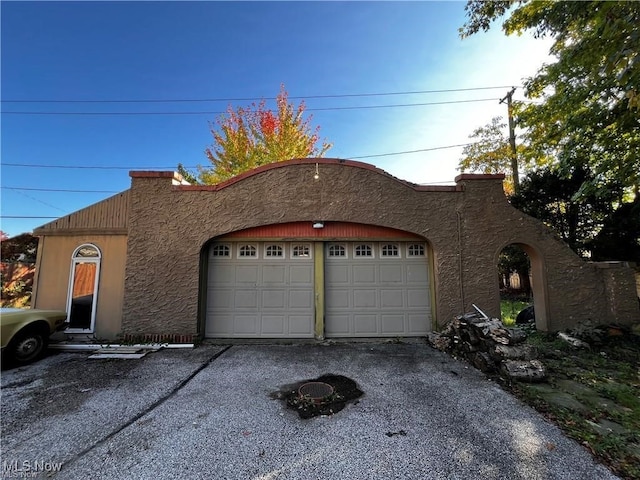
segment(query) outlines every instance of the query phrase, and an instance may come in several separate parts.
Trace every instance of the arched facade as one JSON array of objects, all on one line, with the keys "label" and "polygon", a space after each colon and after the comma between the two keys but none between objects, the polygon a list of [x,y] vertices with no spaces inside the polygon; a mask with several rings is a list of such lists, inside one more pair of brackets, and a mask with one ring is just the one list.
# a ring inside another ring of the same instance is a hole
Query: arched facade
[{"label": "arched facade", "polygon": [[[287,252],[304,239],[315,253],[331,242],[370,242],[374,258],[382,255],[383,242],[390,242],[389,232],[398,232],[424,242],[428,255],[430,329],[438,329],[457,315],[471,310],[474,303],[493,316],[499,316],[499,290],[495,273],[497,255],[506,244],[522,244],[533,260],[535,284],[541,330],[561,330],[584,318],[599,323],[613,321],[628,323],[639,319],[632,271],[619,264],[596,265],[584,262],[543,224],[510,206],[502,191],[502,175],[460,175],[453,186],[423,186],[404,182],[368,164],[335,159],[300,159],[263,166],[215,186],[192,186],[174,172],[131,172],[132,186],[126,193],[126,271],[120,279],[124,290],[120,335],[127,339],[141,338],[189,341],[206,335],[206,303],[202,301],[209,270],[206,264],[212,243],[220,239],[235,240],[251,238],[259,249],[265,247],[264,242],[276,242]],[[318,329],[318,304],[314,301],[314,337],[324,336]],[[314,278],[314,296],[321,280]],[[109,252],[103,249],[105,266]],[[44,226],[38,234],[48,234]],[[396,252],[391,245],[384,251]],[[355,226],[367,226],[361,232]],[[56,228],[66,222],[57,221]]]}]

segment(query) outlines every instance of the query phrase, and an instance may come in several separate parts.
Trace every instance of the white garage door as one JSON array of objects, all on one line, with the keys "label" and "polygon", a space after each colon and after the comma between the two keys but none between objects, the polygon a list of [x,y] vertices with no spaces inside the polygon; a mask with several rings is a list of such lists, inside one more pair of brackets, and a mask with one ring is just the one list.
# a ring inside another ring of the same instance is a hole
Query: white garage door
[{"label": "white garage door", "polygon": [[431,329],[430,294],[426,244],[418,242],[345,242],[327,244],[325,252],[325,336],[330,337],[380,337],[425,335]]},{"label": "white garage door", "polygon": [[207,304],[205,336],[216,338],[313,337],[314,329],[313,261],[311,243],[265,242],[221,242],[212,245],[209,252]]}]

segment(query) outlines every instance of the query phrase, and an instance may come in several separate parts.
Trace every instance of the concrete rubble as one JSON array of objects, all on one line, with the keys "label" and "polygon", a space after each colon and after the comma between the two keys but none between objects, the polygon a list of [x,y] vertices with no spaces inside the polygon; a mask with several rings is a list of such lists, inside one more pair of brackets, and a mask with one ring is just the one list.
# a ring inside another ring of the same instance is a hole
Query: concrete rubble
[{"label": "concrete rubble", "polygon": [[479,311],[479,313],[469,313],[456,317],[440,332],[433,332],[428,335],[428,341],[434,348],[466,359],[476,368],[486,373],[493,374],[499,374],[509,380],[533,383],[541,382],[546,379],[547,373],[544,365],[537,358],[538,354],[535,347],[524,343],[527,337],[526,332],[519,328],[506,327],[499,319],[488,318]]}]

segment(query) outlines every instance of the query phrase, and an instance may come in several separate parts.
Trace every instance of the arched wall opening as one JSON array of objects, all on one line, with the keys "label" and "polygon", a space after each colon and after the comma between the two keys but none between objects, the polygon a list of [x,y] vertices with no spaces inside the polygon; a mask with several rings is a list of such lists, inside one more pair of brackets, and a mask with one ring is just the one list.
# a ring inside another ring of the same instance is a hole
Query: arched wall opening
[{"label": "arched wall opening", "polygon": [[[498,252],[496,261],[498,273],[498,287],[500,291],[502,321],[508,320],[515,321],[518,313],[528,306],[532,306],[535,313],[535,325],[537,330],[549,331],[548,312],[548,296],[546,292],[547,279],[545,275],[544,258],[537,248],[531,245],[519,242],[515,242],[506,245]],[[526,321],[529,312],[522,312],[521,321]]]}]

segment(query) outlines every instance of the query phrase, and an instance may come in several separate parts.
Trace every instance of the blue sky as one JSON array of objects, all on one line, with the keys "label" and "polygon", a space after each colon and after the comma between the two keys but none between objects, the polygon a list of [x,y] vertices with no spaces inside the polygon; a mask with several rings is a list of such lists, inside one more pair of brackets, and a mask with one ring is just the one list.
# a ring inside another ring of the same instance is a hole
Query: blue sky
[{"label": "blue sky", "polygon": [[[223,112],[229,104],[246,107],[251,101],[120,103],[47,103],[42,100],[189,100],[275,97],[282,82],[292,97],[304,97],[313,124],[321,127],[320,135],[334,144],[327,157],[350,158],[432,148],[467,143],[471,130],[489,122],[494,115],[506,115],[506,107],[498,102],[509,88],[426,94],[319,98],[313,96],[518,86],[546,60],[550,43],[527,36],[506,38],[499,29],[461,41],[457,30],[465,21],[463,2],[11,2],[1,2],[1,196],[2,216],[63,216],[130,187],[130,169],[172,169],[180,162],[188,166],[207,163],[203,151],[212,142],[208,126],[217,114],[145,115],[149,112]],[[401,178],[420,183],[453,182],[462,148],[451,148],[424,152],[357,159],[375,165]],[[50,220],[2,218],[0,228],[11,236],[30,230]],[[400,107],[317,110],[313,109],[482,100],[488,101]],[[129,112],[137,115],[60,115],[61,112]],[[100,190],[82,193],[17,190],[13,188]],[[15,166],[9,164],[108,168],[55,168]],[[46,115],[27,115],[8,112],[53,112]],[[521,88],[514,98],[523,98]]]}]

